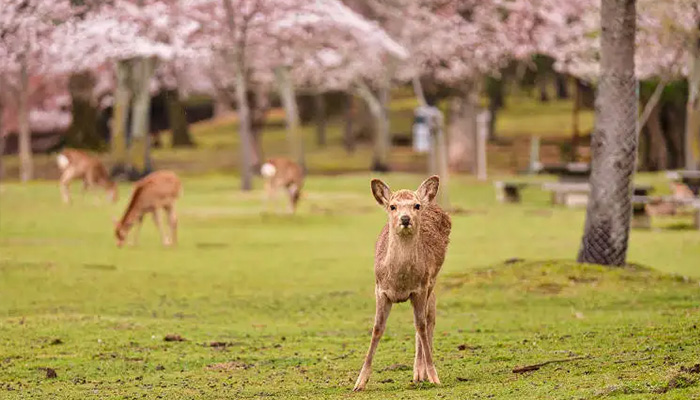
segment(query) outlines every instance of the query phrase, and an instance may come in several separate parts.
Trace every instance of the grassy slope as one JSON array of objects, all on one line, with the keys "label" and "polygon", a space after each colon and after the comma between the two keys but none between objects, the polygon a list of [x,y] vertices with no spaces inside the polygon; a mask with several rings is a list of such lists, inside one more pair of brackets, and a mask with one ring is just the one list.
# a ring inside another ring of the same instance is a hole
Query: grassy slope
[{"label": "grassy slope", "polygon": [[[400,367],[412,365],[413,335],[410,307],[405,304],[395,307],[375,362],[375,372],[365,394],[349,393],[368,343],[373,311],[372,245],[384,219],[368,191],[369,174],[337,177],[311,177],[299,216],[261,215],[260,191],[241,195],[232,176],[188,177],[180,206],[181,244],[176,250],[158,246],[156,229],[147,221],[138,248],[115,249],[109,222],[126,204],[126,185],[118,206],[95,205],[90,195],[67,208],[59,204],[55,183],[5,184],[0,190],[0,398],[12,398],[238,398],[272,396],[295,398],[589,398],[595,396],[623,398],[660,398],[697,398],[697,374],[679,373],[681,367],[695,364],[700,356],[697,325],[698,282],[646,270],[608,270],[562,262],[531,261],[573,258],[580,237],[583,211],[549,208],[546,194],[528,190],[523,206],[494,206],[492,187],[459,177],[452,180],[452,201],[469,212],[453,216],[452,244],[439,284],[436,359],[443,387],[410,386],[411,372]],[[669,273],[699,277],[700,235],[695,231],[662,228],[670,222],[661,221],[661,231],[633,231],[630,260]],[[535,372],[517,376],[509,371],[515,366],[574,355],[591,356],[584,360],[547,366]],[[415,187],[421,181],[417,176],[393,174],[385,178],[392,187]],[[59,378],[47,380],[39,367],[54,367]],[[186,342],[163,342],[164,334],[182,334]],[[529,261],[504,267],[502,260],[519,256]],[[231,342],[224,350],[206,346],[210,341]]]}]

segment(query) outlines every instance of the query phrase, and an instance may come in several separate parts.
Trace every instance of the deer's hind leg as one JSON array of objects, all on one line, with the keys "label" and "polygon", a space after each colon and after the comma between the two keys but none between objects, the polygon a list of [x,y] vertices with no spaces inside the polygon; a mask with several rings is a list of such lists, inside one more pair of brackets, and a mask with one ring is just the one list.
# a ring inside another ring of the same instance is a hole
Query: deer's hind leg
[{"label": "deer's hind leg", "polygon": [[62,198],[65,204],[69,204],[71,201],[70,193],[69,189],[69,185],[75,177],[75,173],[74,169],[69,167],[62,174],[59,181],[59,185]]},{"label": "deer's hind leg", "polygon": [[168,246],[172,243],[170,239],[164,230],[161,221],[161,216],[157,208],[154,208],[152,212],[153,217],[154,221],[158,229],[162,242],[164,246]]},{"label": "deer's hind leg", "polygon": [[429,301],[431,294],[427,293],[416,293],[411,295],[411,301],[413,306],[415,327],[422,351],[422,356],[426,375],[429,382],[436,384],[440,383],[433,361],[431,340],[432,334],[429,335],[429,320],[428,315]]},{"label": "deer's hind leg", "polygon": [[[413,381],[416,382],[424,381],[428,379],[427,370],[427,365],[425,361],[423,349],[418,331],[417,330],[415,337],[415,353],[413,374]],[[433,341],[436,316],[436,300],[434,291],[431,291],[431,293],[428,297],[426,308],[426,319],[428,342],[432,354],[433,352]]]},{"label": "deer's hind leg", "polygon": [[364,389],[370,377],[372,360],[377,348],[378,343],[385,330],[387,320],[391,310],[392,304],[384,294],[377,293],[376,300],[376,308],[375,319],[370,346],[366,355],[364,363],[355,385],[352,391],[360,391]]},{"label": "deer's hind leg", "polygon": [[164,207],[168,217],[168,223],[170,228],[171,234],[172,244],[175,245],[177,244],[177,216],[175,210],[174,205],[169,205]]}]

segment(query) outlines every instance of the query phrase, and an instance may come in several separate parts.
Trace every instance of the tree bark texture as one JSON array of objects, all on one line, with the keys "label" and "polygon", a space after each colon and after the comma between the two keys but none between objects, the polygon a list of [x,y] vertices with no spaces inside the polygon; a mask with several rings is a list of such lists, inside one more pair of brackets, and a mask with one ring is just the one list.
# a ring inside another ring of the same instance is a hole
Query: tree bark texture
[{"label": "tree bark texture", "polygon": [[127,127],[131,96],[129,88],[129,83],[131,72],[129,62],[123,60],[116,63],[116,85],[114,97],[114,101],[111,132],[111,157],[116,169],[124,170],[128,162],[127,143]]},{"label": "tree bark texture", "polygon": [[29,75],[27,65],[23,62],[20,68],[20,82],[18,116],[18,125],[19,135],[18,139],[19,145],[20,179],[23,183],[33,179],[33,161],[31,143],[31,132],[29,122]]},{"label": "tree bark texture", "polygon": [[692,170],[700,168],[700,23],[696,31],[699,37],[693,41],[690,51],[691,57],[688,80],[688,97],[686,119],[685,144],[685,168]]},{"label": "tree bark texture", "polygon": [[347,153],[353,153],[355,150],[355,135],[353,122],[355,118],[356,114],[355,96],[351,93],[347,93],[346,98],[345,122],[344,126],[343,139],[343,145]]},{"label": "tree bark texture", "polygon": [[69,147],[84,148],[94,150],[104,150],[106,146],[103,138],[98,131],[98,111],[93,98],[93,91],[95,84],[95,79],[91,72],[82,72],[71,75],[69,79],[69,90],[71,95],[72,105],[72,120],[71,125],[66,133],[66,142]]},{"label": "tree bark texture", "polygon": [[134,96],[133,103],[131,125],[132,140],[129,150],[130,165],[134,168],[137,177],[144,176],[152,171],[152,165],[150,153],[150,144],[149,123],[151,99],[149,89],[149,83],[154,70],[155,60],[151,58],[140,58],[133,61],[132,68],[132,86],[131,90]]},{"label": "tree bark texture", "polygon": [[471,84],[467,84],[462,89],[460,95],[451,98],[449,105],[448,127],[447,127],[449,142],[448,164],[451,170],[456,171],[474,173],[475,171],[477,158],[476,147],[478,100],[478,91],[475,85]]},{"label": "tree bark texture", "polygon": [[371,170],[378,172],[385,172],[389,170],[388,159],[388,155],[390,143],[389,130],[389,122],[383,100],[388,99],[388,89],[381,89],[378,98],[372,92],[364,83],[360,82],[358,85],[358,93],[363,99],[367,105],[373,117],[375,123],[374,148]]},{"label": "tree bark texture", "polygon": [[165,92],[168,120],[172,135],[171,143],[173,147],[194,147],[195,144],[190,134],[190,133],[184,106],[181,100],[177,89],[172,89]]},{"label": "tree bark texture", "polygon": [[603,0],[601,11],[601,73],[595,108],[596,123],[592,143],[592,172],[590,177],[591,191],[588,204],[583,238],[578,258],[579,262],[618,266],[624,265],[626,260],[632,205],[632,182],[636,164],[638,104],[634,57],[636,14],[636,0]]},{"label": "tree bark texture", "polygon": [[294,86],[289,71],[286,67],[280,67],[275,69],[275,74],[282,103],[285,110],[285,117],[289,152],[289,156],[305,169],[305,161],[303,141],[303,136],[300,127],[299,111]]}]

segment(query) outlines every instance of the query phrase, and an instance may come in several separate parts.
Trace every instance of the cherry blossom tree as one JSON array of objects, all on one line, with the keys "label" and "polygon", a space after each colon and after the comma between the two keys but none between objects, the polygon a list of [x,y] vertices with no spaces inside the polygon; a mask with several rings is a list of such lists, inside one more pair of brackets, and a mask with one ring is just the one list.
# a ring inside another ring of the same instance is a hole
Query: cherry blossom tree
[{"label": "cherry blossom tree", "polygon": [[50,2],[39,0],[4,0],[0,14],[0,72],[3,83],[12,94],[18,113],[19,156],[20,160],[20,177],[23,182],[32,179],[33,173],[30,120],[30,78],[39,74],[46,60],[46,51],[51,33],[60,22],[68,17],[71,12],[70,3],[66,0],[59,0]]}]

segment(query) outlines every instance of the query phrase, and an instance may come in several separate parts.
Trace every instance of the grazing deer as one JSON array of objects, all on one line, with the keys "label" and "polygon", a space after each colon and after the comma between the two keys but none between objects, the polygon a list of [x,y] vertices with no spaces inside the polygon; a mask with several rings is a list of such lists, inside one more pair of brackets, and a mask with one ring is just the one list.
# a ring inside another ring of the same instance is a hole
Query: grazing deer
[{"label": "grazing deer", "polygon": [[414,382],[427,380],[436,384],[440,383],[433,361],[433,334],[436,317],[435,281],[445,258],[451,227],[451,218],[434,201],[439,185],[439,177],[433,176],[423,182],[417,191],[401,190],[393,193],[385,183],[376,179],[372,180],[371,185],[372,192],[377,202],[387,210],[388,220],[377,240],[375,251],[375,278],[376,313],[371,341],[363,366],[353,390],[358,391],[363,390],[370,377],[372,360],[379,341],[384,331],[391,308],[394,303],[400,303],[410,299],[413,307],[416,338],[413,378]]},{"label": "grazing deer", "polygon": [[69,188],[69,184],[76,179],[83,179],[83,191],[96,186],[101,186],[107,191],[108,195],[112,202],[117,202],[117,186],[110,178],[106,169],[100,160],[95,156],[79,150],[73,149],[64,149],[57,157],[57,163],[59,168],[62,172],[59,183],[62,197],[65,203],[71,203]]},{"label": "grazing deer", "polygon": [[[156,225],[158,229],[164,245],[177,244],[177,218],[174,206],[175,201],[182,194],[182,188],[180,180],[174,172],[165,170],[154,172],[136,182],[130,201],[122,218],[116,222],[115,233],[118,247],[122,246],[132,226],[137,223],[137,228],[133,239],[135,245],[143,219],[146,213],[152,213]],[[158,211],[161,207],[168,215],[168,221],[171,232],[171,239],[166,235],[163,229]]]},{"label": "grazing deer", "polygon": [[290,209],[291,213],[295,212],[304,182],[304,173],[302,167],[294,161],[284,158],[275,158],[269,160],[261,166],[261,174],[265,180],[265,189],[267,196],[267,205],[270,201],[274,197],[278,188],[285,188],[289,194],[290,202]]}]

